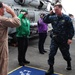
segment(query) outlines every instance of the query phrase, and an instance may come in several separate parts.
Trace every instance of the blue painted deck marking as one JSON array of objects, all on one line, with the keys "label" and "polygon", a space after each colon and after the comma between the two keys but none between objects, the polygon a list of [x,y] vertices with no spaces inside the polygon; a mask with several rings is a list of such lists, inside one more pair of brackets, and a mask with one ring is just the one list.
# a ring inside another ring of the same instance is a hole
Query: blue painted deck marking
[{"label": "blue painted deck marking", "polygon": [[[24,67],[20,67],[10,72],[8,75],[45,75],[45,71],[40,69],[32,68],[34,67],[22,66]],[[51,74],[54,75],[62,75],[60,74]]]}]

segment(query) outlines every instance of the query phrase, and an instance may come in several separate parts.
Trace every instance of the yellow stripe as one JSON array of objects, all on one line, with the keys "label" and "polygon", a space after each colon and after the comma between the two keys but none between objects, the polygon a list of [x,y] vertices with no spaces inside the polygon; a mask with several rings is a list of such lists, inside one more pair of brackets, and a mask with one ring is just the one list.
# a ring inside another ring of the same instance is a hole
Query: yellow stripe
[{"label": "yellow stripe", "polygon": [[9,74],[22,67],[22,66],[19,67],[7,73]]}]

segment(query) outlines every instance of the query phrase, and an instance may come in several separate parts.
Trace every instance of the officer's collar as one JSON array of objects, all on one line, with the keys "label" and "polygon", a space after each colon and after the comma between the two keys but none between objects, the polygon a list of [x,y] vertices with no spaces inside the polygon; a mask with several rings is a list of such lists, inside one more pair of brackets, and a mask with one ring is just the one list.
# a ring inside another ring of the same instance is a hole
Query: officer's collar
[{"label": "officer's collar", "polygon": [[62,15],[55,15],[58,17],[62,17],[64,14],[62,12]]},{"label": "officer's collar", "polygon": [[62,18],[64,14],[63,15],[63,12],[61,16],[57,15],[56,15],[58,19],[61,19]]}]

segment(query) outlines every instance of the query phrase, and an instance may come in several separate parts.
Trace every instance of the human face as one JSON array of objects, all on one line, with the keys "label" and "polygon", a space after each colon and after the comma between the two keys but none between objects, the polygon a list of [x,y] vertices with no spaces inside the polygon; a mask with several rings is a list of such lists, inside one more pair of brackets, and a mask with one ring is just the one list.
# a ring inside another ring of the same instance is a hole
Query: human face
[{"label": "human face", "polygon": [[62,14],[61,10],[62,12],[62,8],[58,7],[60,6],[55,6],[54,8],[55,12],[57,15],[61,15]]},{"label": "human face", "polygon": [[44,17],[41,13],[40,17],[43,18]]},{"label": "human face", "polygon": [[3,16],[4,14],[4,7],[1,7],[0,10],[0,15]]},{"label": "human face", "polygon": [[28,14],[26,13],[25,12],[24,17],[28,17]]}]

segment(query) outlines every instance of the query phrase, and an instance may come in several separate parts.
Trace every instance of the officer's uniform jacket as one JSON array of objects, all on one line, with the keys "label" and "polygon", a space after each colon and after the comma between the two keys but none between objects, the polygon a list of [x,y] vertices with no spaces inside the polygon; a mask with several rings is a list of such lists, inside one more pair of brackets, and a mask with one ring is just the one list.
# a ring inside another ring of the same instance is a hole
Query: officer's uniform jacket
[{"label": "officer's uniform jacket", "polygon": [[52,17],[49,13],[48,15],[43,18],[45,19],[43,19],[45,23],[51,23],[53,28],[53,33],[59,37],[59,40],[61,37],[63,41],[64,40],[72,39],[72,38],[74,35],[74,30],[72,21],[70,17],[64,14],[61,15],[63,16],[52,15]]},{"label": "officer's uniform jacket", "polygon": [[8,27],[18,27],[20,24],[20,20],[16,17],[12,18],[8,18],[0,16],[0,75],[7,75],[7,71],[8,61],[8,31],[7,33]]}]

